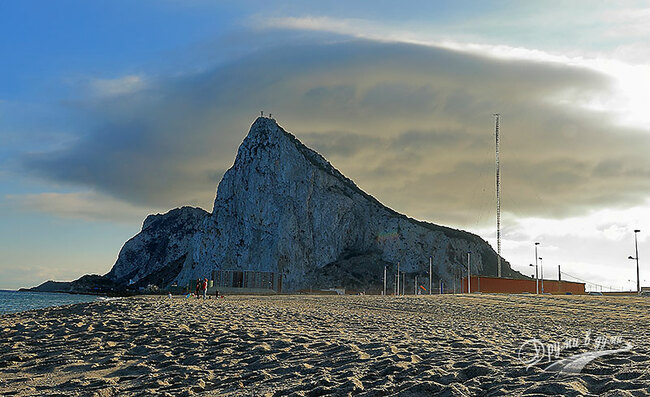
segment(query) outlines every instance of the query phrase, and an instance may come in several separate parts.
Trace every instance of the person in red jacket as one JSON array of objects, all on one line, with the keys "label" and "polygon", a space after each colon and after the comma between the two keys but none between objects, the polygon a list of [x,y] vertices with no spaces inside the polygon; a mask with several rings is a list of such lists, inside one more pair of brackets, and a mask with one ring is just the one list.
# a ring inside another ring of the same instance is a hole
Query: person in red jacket
[{"label": "person in red jacket", "polygon": [[207,278],[204,278],[202,285],[203,299],[207,299],[208,280]]}]

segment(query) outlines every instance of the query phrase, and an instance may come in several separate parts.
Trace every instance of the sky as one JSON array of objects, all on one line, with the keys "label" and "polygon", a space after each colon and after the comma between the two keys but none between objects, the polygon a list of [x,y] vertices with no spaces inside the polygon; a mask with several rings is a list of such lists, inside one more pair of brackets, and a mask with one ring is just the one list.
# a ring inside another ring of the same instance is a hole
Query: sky
[{"label": "sky", "polygon": [[237,149],[260,110],[273,113],[278,122],[384,204],[412,217],[477,233],[496,247],[494,113],[501,114],[502,255],[524,274],[532,275],[536,242],[546,278],[556,279],[561,264],[564,280],[584,280],[607,289],[633,289],[636,283],[634,232],[637,228],[642,284],[650,286],[650,238],[650,111],[650,6],[641,1],[327,1],[91,0],[4,0],[0,6],[0,290],[34,286],[50,279],[71,280],[88,273],[105,274],[110,270],[123,243],[139,231],[146,216],[184,205],[199,206],[211,212],[218,181],[233,162]]}]

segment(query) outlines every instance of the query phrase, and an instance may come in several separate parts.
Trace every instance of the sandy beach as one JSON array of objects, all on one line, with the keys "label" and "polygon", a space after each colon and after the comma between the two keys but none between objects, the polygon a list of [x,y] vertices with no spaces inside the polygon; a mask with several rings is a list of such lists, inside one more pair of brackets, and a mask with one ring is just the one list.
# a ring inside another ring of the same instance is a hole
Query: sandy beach
[{"label": "sandy beach", "polygon": [[[55,395],[103,396],[131,395],[284,396],[358,395],[362,396],[583,395],[638,396],[650,394],[650,298],[627,297],[502,295],[447,295],[399,297],[358,296],[230,296],[224,299],[206,301],[174,297],[138,297],[44,309],[0,316],[0,395],[13,396]],[[531,363],[531,338],[543,344],[557,342],[561,345],[572,338],[581,345],[561,352],[559,359],[599,349],[617,350],[589,362],[575,375],[543,369],[558,358]]]}]

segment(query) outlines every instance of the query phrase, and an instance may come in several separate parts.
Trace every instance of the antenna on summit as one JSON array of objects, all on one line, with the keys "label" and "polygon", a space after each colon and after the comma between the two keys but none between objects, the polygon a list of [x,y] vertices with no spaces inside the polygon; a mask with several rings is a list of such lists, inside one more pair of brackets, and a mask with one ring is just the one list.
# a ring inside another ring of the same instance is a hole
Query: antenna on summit
[{"label": "antenna on summit", "polygon": [[496,216],[497,238],[497,277],[501,277],[502,274],[501,269],[501,238],[500,195],[500,175],[499,152],[499,142],[500,144],[499,130],[500,114],[496,113],[492,115],[495,117],[495,126],[496,158]]}]

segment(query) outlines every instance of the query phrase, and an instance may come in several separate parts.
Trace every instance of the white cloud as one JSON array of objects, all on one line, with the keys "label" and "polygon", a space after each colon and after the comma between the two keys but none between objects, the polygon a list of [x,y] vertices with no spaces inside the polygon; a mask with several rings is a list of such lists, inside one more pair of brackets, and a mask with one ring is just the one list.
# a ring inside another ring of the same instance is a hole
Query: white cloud
[{"label": "white cloud", "polygon": [[553,235],[557,237],[569,237],[592,238],[613,241],[621,241],[629,237],[631,230],[641,227],[642,223],[650,219],[650,202],[645,205],[622,209],[602,209],[594,211],[584,216],[561,219],[526,218],[517,220],[516,227],[520,232],[527,233],[531,240],[547,235]]},{"label": "white cloud", "polygon": [[128,75],[117,78],[111,79],[90,79],[89,86],[94,95],[102,97],[116,96],[133,93],[141,90],[146,87],[146,83],[142,76],[134,75]]},{"label": "white cloud", "polygon": [[[590,57],[573,55],[571,56],[530,48],[460,41],[429,33],[421,33],[383,23],[360,19],[340,19],[321,16],[306,16],[304,17],[254,18],[255,25],[260,28],[272,29],[283,28],[287,29],[321,31],[377,41],[408,43],[447,49],[507,60],[521,60],[582,67],[610,76],[613,80],[611,92],[592,92],[589,97],[574,98],[569,91],[564,95],[548,98],[559,103],[569,103],[580,106],[588,110],[615,113],[621,125],[643,128],[650,131],[650,112],[647,112],[647,103],[650,103],[650,66],[647,58],[642,64],[630,64],[608,56]],[[650,8],[639,13],[628,11],[621,14],[621,18],[633,18],[636,24],[650,31]],[[623,22],[619,26],[627,26]]]},{"label": "white cloud", "polygon": [[619,38],[639,37],[646,38],[650,33],[650,8],[625,8],[608,12],[603,18],[610,26],[605,30],[604,35]]},{"label": "white cloud", "polygon": [[[561,265],[563,273],[570,274],[563,279],[575,281],[574,276],[590,283],[589,289],[594,289],[596,284],[616,290],[636,288],[635,262],[629,260],[627,256],[634,255],[634,229],[640,229],[638,240],[640,257],[644,257],[644,252],[650,252],[650,223],[650,200],[643,205],[622,209],[602,209],[593,211],[583,216],[570,217],[563,219],[523,218],[506,217],[502,246],[502,255],[512,263],[515,269],[529,275],[535,271],[528,264],[535,263],[534,242],[540,242],[537,255],[543,258],[545,277],[549,279],[557,279],[557,266]],[[495,229],[485,228],[474,231],[496,246]],[[650,285],[650,271],[642,260],[641,267],[641,280],[643,285]]]},{"label": "white cloud", "polygon": [[46,193],[11,195],[4,196],[9,206],[24,211],[45,213],[63,218],[81,219],[91,221],[107,221],[128,224],[140,224],[148,214],[161,211],[160,209],[140,207],[93,192],[57,193]]},{"label": "white cloud", "polygon": [[[492,114],[496,107],[503,115],[504,204],[519,216],[567,216],[608,205],[636,204],[647,190],[650,166],[642,148],[649,139],[641,137],[638,145],[628,145],[625,139],[637,139],[637,133],[615,127],[601,115],[575,106],[574,99],[608,93],[610,81],[603,75],[584,68],[530,61],[508,61],[427,46],[359,40],[330,41],[326,38],[305,44],[285,43],[210,70],[181,77],[158,78],[145,91],[88,105],[88,117],[98,119],[98,127],[87,131],[68,149],[24,155],[23,167],[34,176],[110,195],[138,206],[172,207],[187,204],[210,208],[214,198],[214,187],[225,169],[229,168],[238,145],[259,108],[274,112],[286,127],[327,156],[339,169],[384,203],[417,218],[461,226],[472,224],[492,198],[493,177]],[[555,95],[569,98],[567,106],[544,102]],[[410,189],[428,197],[426,201],[405,192]]]}]

